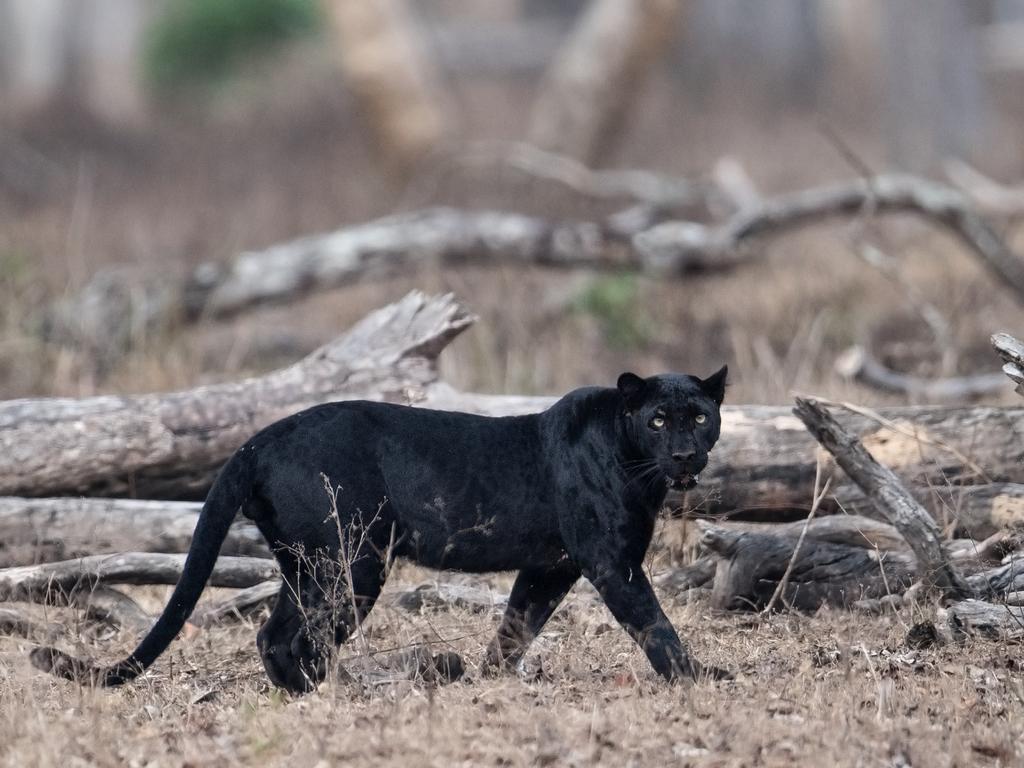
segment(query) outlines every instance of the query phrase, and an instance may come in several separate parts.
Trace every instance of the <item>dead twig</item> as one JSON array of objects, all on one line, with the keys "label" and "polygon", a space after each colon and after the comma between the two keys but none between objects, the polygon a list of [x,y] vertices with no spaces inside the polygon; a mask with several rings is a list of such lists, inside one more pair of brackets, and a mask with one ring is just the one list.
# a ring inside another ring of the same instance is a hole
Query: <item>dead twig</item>
[{"label": "dead twig", "polygon": [[808,529],[823,499],[827,495],[831,482],[831,477],[827,478],[822,487],[821,480],[822,463],[819,459],[817,464],[812,501],[810,511],[794,547],[791,558],[768,603],[763,610],[763,614],[767,615],[771,613],[789,581],[794,565],[807,534]]}]

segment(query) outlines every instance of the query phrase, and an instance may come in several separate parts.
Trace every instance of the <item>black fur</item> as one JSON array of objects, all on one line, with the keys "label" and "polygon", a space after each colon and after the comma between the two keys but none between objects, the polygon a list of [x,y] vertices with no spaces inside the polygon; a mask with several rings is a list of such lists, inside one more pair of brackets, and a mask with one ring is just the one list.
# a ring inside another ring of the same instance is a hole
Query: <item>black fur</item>
[{"label": "black fur", "polygon": [[309,690],[324,678],[328,655],[370,611],[382,587],[389,555],[401,556],[430,567],[476,572],[519,570],[506,613],[486,656],[488,666],[513,666],[581,574],[592,582],[617,620],[642,647],[655,670],[666,678],[695,677],[701,672],[663,612],[641,565],[668,487],[693,485],[718,437],[726,374],[725,367],[705,381],[688,375],[620,376],[617,388],[584,388],[569,393],[541,415],[493,418],[370,402],[342,402],[315,407],[270,425],[246,443],[225,466],[209,494],[198,523],[181,580],[156,625],[127,659],[109,668],[96,667],[50,648],[37,648],[31,657],[36,666],[75,680],[115,686],[137,677],[163,652],[183,626],[205,586],[230,523],[239,508],[260,527],[280,563],[284,581],[276,605],[258,635],[258,647],[271,682],[296,693]]}]

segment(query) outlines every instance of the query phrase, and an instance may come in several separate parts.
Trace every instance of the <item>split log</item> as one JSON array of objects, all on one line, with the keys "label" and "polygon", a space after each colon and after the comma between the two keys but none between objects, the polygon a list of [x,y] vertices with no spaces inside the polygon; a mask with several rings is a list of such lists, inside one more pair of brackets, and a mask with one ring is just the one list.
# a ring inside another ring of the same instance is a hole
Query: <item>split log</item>
[{"label": "split log", "polygon": [[27,399],[0,403],[0,494],[44,496],[57,494],[179,496],[191,490],[201,494],[209,486],[211,475],[235,449],[264,425],[318,403],[344,399],[404,400],[425,390],[437,379],[436,357],[446,344],[470,324],[471,316],[450,296],[429,298],[415,291],[398,302],[371,314],[347,333],[292,366],[260,377],[169,394],[73,399]]},{"label": "split log", "polygon": [[892,470],[878,463],[864,447],[858,439],[843,429],[823,406],[811,399],[797,398],[794,412],[824,448],[832,455],[847,474],[875,504],[881,514],[899,530],[916,556],[918,570],[925,585],[954,597],[969,597],[973,592],[952,563],[935,521],[906,490]]},{"label": "split log", "polygon": [[682,5],[675,0],[593,0],[584,12],[546,74],[532,111],[528,133],[530,142],[545,149],[555,150],[582,160],[594,160],[606,154],[610,141],[622,133],[622,125],[653,64],[663,55],[675,34]]},{"label": "split log", "polygon": [[[40,565],[0,569],[0,602],[44,602],[61,605],[75,602],[80,594],[111,584],[150,584],[173,585],[180,579],[186,555],[170,554],[123,553],[118,555],[96,556]],[[215,587],[247,588],[274,578],[278,575],[276,561],[257,558],[219,557],[208,585]]]},{"label": "split log", "polygon": [[1004,362],[1003,371],[1016,386],[1016,390],[1019,394],[1024,395],[1024,343],[1006,333],[996,333],[991,338],[991,343]]},{"label": "split log", "polygon": [[1017,640],[1024,639],[1024,608],[991,603],[973,599],[953,603],[945,609],[940,609],[940,618],[944,618],[950,631],[955,638],[976,634],[994,639],[1009,640]]},{"label": "split log", "polygon": [[862,347],[855,346],[848,349],[837,358],[834,368],[840,376],[880,390],[904,395],[916,401],[934,401],[939,400],[956,401],[973,400],[1003,391],[1006,387],[1006,378],[1000,373],[979,374],[968,376],[955,376],[931,379],[895,371],[887,367]]},{"label": "split log", "polygon": [[792,560],[793,565],[781,597],[783,604],[799,610],[814,610],[824,605],[848,607],[857,601],[903,592],[916,578],[915,559],[909,551],[880,552],[872,548],[839,544],[805,538],[794,561],[798,536],[765,534],[748,531],[731,531],[719,526],[706,525],[701,543],[719,558],[712,588],[712,605],[721,609],[761,610],[768,604]]},{"label": "split log", "polygon": [[[131,551],[158,553],[184,553],[188,550],[201,508],[201,503],[90,498],[53,498],[35,499],[16,497],[0,497],[0,567],[27,565],[86,556]],[[221,549],[223,555],[270,557],[270,552],[262,536],[253,524],[241,518],[233,524]]]}]

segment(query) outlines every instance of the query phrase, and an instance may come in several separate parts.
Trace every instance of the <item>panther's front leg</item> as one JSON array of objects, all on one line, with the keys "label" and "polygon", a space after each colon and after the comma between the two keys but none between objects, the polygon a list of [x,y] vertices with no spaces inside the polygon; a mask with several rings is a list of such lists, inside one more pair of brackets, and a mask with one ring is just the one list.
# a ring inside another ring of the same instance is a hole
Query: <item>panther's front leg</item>
[{"label": "panther's front leg", "polygon": [[545,569],[529,568],[522,570],[517,577],[510,595],[506,611],[495,637],[488,648],[485,663],[486,668],[512,668],[518,663],[529,644],[542,629],[561,601],[579,578],[580,570],[567,560],[553,567]]},{"label": "panther's front leg", "polygon": [[696,679],[702,671],[701,665],[691,656],[662,609],[650,583],[640,564],[631,567],[610,567],[587,569],[583,572],[593,584],[616,619],[642,648],[655,671],[667,680]]}]

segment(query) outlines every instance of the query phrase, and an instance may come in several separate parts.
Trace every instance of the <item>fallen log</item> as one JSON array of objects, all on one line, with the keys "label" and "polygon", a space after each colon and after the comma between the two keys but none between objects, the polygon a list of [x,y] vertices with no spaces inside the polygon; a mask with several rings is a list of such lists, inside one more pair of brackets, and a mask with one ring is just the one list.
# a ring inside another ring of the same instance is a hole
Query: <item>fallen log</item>
[{"label": "fallen log", "polygon": [[[185,561],[185,555],[173,554],[122,553],[115,555],[102,555],[40,565],[9,568],[0,570],[0,602],[44,602],[57,605],[76,604],[79,595],[90,592],[100,586],[115,584],[150,584],[173,585],[179,581]],[[214,587],[247,588],[274,578],[278,575],[276,561],[257,558],[219,557],[208,585]]]},{"label": "fallen log", "polygon": [[867,451],[859,440],[841,427],[822,405],[811,399],[797,398],[794,412],[824,448],[832,455],[847,474],[875,504],[881,514],[900,531],[916,557],[918,571],[924,584],[952,597],[967,597],[975,594],[952,562],[935,521],[902,485],[897,476],[888,468],[882,465]]},{"label": "fallen log", "polygon": [[436,358],[443,347],[471,323],[471,317],[452,296],[428,297],[416,292],[370,315],[344,335],[290,367],[260,377],[176,393],[82,399],[25,399],[0,403],[0,494],[37,496],[67,494],[110,495],[135,494],[152,498],[204,493],[217,467],[245,440],[262,427],[282,417],[321,402],[344,399],[403,400],[428,388],[437,379]]},{"label": "fallen log", "polygon": [[780,599],[786,605],[797,610],[814,610],[824,605],[847,607],[860,600],[904,592],[916,578],[915,558],[908,550],[881,552],[874,549],[805,538],[794,560],[793,554],[799,537],[794,535],[774,535],[749,531],[732,531],[719,526],[706,525],[700,542],[718,558],[712,590],[712,605],[720,609],[761,610],[767,606],[788,568],[790,572]]},{"label": "fallen log", "polygon": [[[973,538],[984,538],[1005,527],[1024,527],[1024,485],[1015,484],[1024,455],[1024,408],[927,406],[879,409],[885,423],[859,413],[837,413],[837,420],[894,471],[939,521],[955,521]],[[670,507],[676,515],[742,515],[746,519],[770,521],[806,517],[815,469],[816,443],[787,408],[768,406],[724,406],[722,436],[696,489],[670,498]],[[224,440],[220,449],[224,454],[208,469],[205,462],[217,455],[209,443],[197,459],[183,455],[174,465],[138,470],[134,477],[137,491],[160,497],[203,496],[219,461],[224,461],[233,445]],[[552,404],[556,398],[483,395],[457,392],[440,381],[406,394],[415,405],[495,415],[511,415],[536,412]],[[822,503],[822,515],[840,511],[877,516],[870,501],[841,473],[833,480],[832,495]],[[75,444],[68,456],[48,452],[55,465],[34,479],[32,492],[53,494],[63,489],[45,486],[50,469],[82,472],[89,467],[90,456]],[[239,443],[251,433],[210,409],[198,415],[193,425],[196,434],[235,434]],[[94,492],[116,492],[131,480],[118,465],[93,473]],[[10,468],[10,460],[0,455],[0,479],[27,484],[28,468]],[[253,412],[244,414],[252,430],[270,418],[255,403]],[[243,549],[250,534],[238,528],[238,554],[257,554]],[[0,421],[0,446],[13,438]],[[137,453],[148,447],[137,439],[135,465],[145,465]],[[160,456],[166,455],[159,444],[151,449]],[[175,528],[190,535],[187,522]]]},{"label": "fallen log", "polygon": [[[938,520],[959,520],[970,536],[981,539],[1006,526],[1024,526],[1024,487],[1012,482],[1021,479],[1020,468],[1024,459],[1024,409],[986,406],[962,407],[921,406],[880,409],[876,416],[838,411],[834,417],[845,430],[858,437],[873,455],[893,471]],[[815,474],[817,445],[798,419],[785,408],[762,406],[723,407],[722,433],[698,487],[671,500],[670,507],[678,515],[742,515],[745,519],[771,521],[806,517]],[[822,502],[822,515],[842,510],[878,518],[870,499],[840,472],[833,479],[830,498]]]},{"label": "fallen log", "polygon": [[[148,501],[125,499],[80,498],[44,498],[0,497],[0,567],[27,565],[86,556],[131,551],[158,553],[182,553],[188,550],[201,507],[198,502]],[[262,536],[253,524],[240,518],[233,524],[221,549],[223,555],[270,557],[270,552]]]}]

